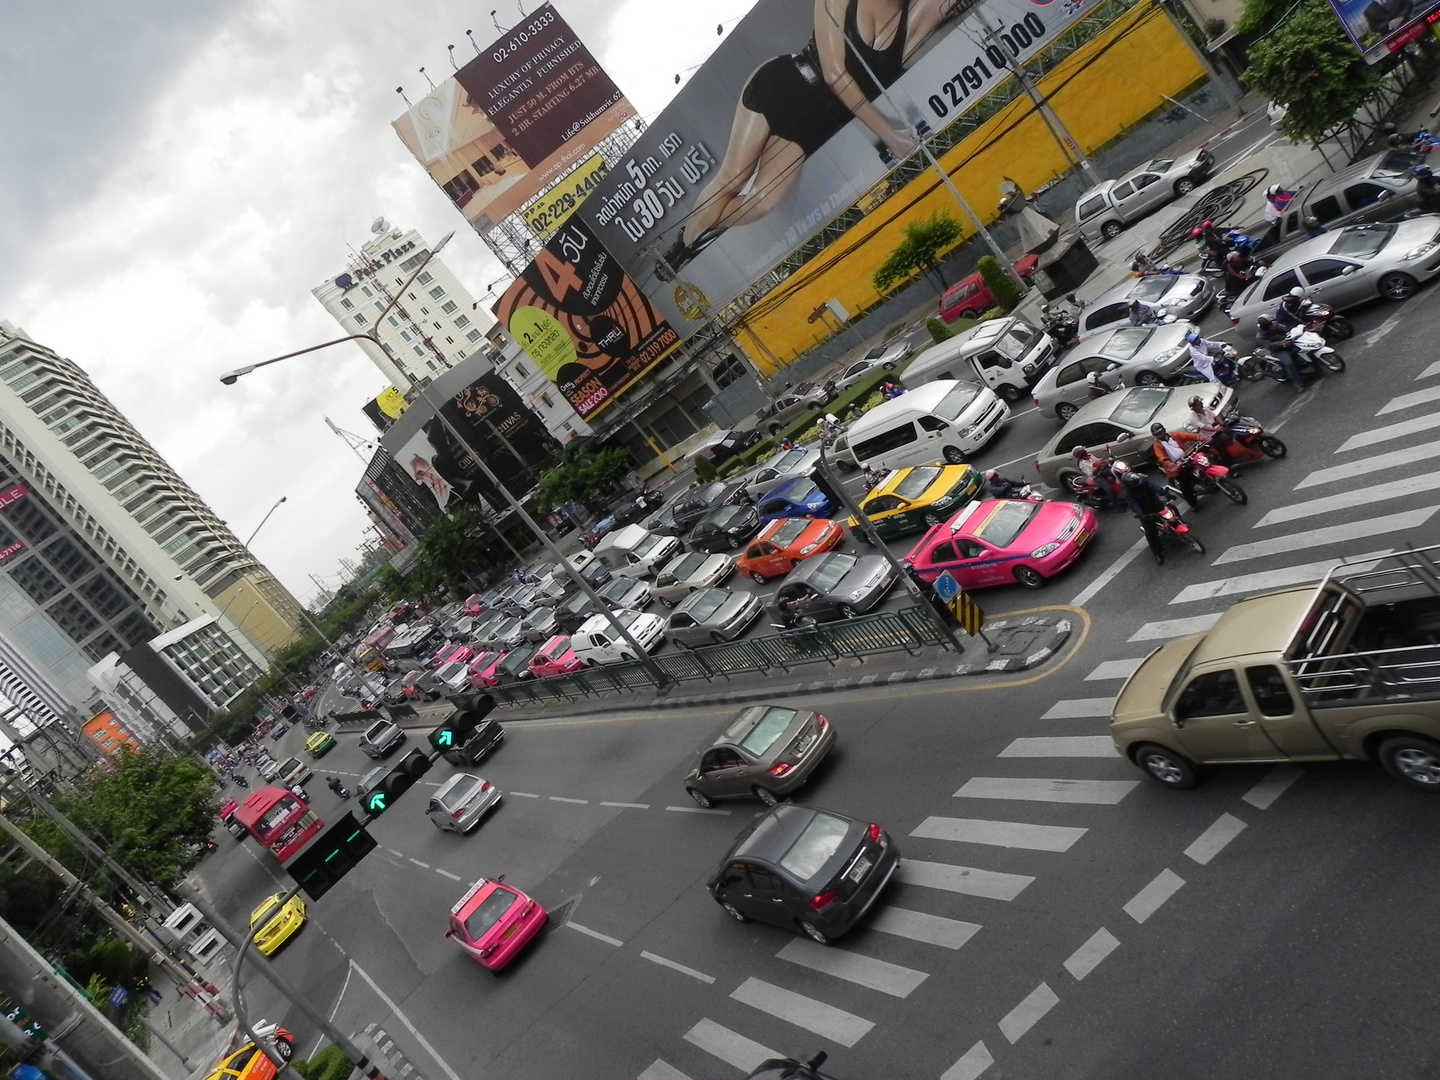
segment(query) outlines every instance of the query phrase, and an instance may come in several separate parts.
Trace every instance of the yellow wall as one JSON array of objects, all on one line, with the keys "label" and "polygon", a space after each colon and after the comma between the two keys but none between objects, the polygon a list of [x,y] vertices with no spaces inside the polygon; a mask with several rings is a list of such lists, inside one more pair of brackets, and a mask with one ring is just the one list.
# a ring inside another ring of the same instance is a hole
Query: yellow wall
[{"label": "yellow wall", "polygon": [[[1165,102],[1161,94],[1175,96],[1206,75],[1184,42],[1154,5],[1142,4],[1131,10],[1069,57],[1039,83],[1058,116],[1087,153],[1104,145]],[[942,212],[955,217],[967,238],[974,230],[933,169],[908,184],[746,313],[750,325],[780,362],[787,363],[828,336],[825,325],[805,321],[816,306],[835,296],[852,314],[872,307],[880,297],[870,279],[903,238],[903,225]],[[1022,96],[1009,104],[939,160],[977,214],[987,223],[997,216],[1000,182],[1008,177],[1030,192],[1064,172],[1067,161],[1028,98]],[[735,338],[764,370],[774,370],[771,362],[743,333]]]}]

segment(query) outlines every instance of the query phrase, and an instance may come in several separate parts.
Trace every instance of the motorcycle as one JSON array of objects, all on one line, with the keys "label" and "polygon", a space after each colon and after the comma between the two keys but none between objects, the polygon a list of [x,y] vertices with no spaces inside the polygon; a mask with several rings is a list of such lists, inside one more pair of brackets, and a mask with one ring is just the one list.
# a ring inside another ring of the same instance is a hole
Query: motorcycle
[{"label": "motorcycle", "polygon": [[993,481],[989,481],[989,490],[991,497],[998,499],[1012,499],[1039,502],[1045,502],[1045,497],[1035,491],[1029,483],[1002,477],[998,477]]},{"label": "motorcycle", "polygon": [[[1234,503],[1242,505],[1248,503],[1248,495],[1231,477],[1231,470],[1226,466],[1212,460],[1204,448],[1197,447],[1178,461],[1178,469],[1186,471],[1194,478],[1194,489],[1197,497],[1221,492]],[[1177,497],[1182,493],[1172,486],[1174,492]]]},{"label": "motorcycle", "polygon": [[1157,564],[1164,564],[1164,546],[1169,543],[1183,544],[1198,554],[1204,555],[1206,547],[1193,533],[1173,505],[1167,504],[1162,510],[1151,516],[1155,522],[1160,543],[1159,550],[1151,548]]},{"label": "motorcycle", "polygon": [[1305,361],[1318,373],[1321,368],[1337,373],[1345,370],[1345,361],[1339,353],[1327,344],[1325,339],[1318,331],[1310,329],[1308,325],[1300,325],[1291,329],[1287,335],[1297,359]]},{"label": "motorcycle", "polygon": [[1248,257],[1260,246],[1262,237],[1253,237],[1237,229],[1230,229],[1224,235],[1224,239],[1230,244],[1233,249]]},{"label": "motorcycle", "polygon": [[1057,348],[1063,349],[1072,346],[1078,341],[1079,315],[1076,311],[1068,311],[1045,310],[1041,328],[1054,342]]},{"label": "motorcycle", "polygon": [[1230,467],[1233,473],[1238,476],[1235,467],[1241,464],[1272,458],[1283,458],[1288,452],[1285,443],[1276,436],[1266,432],[1259,421],[1251,417],[1240,416],[1230,420],[1225,426],[1219,437],[1212,438],[1206,447],[1224,465]]},{"label": "motorcycle", "polygon": [[349,799],[352,793],[341,783],[329,785],[330,789],[343,800]]},{"label": "motorcycle", "polygon": [[1178,264],[1168,264],[1158,263],[1142,249],[1136,251],[1132,257],[1131,270],[1138,277],[1144,277],[1161,275],[1166,276],[1177,276],[1184,273],[1183,267]]},{"label": "motorcycle", "polygon": [[1313,302],[1308,302],[1303,313],[1307,330],[1317,332],[1328,341],[1348,340],[1354,333],[1354,326],[1345,316],[1337,314],[1333,309],[1325,305]]},{"label": "motorcycle", "polygon": [[1088,476],[1081,473],[1075,473],[1065,476],[1064,483],[1081,504],[1093,510],[1125,509],[1127,505],[1121,489],[1120,475],[1129,468],[1122,462],[1106,461],[1099,466],[1094,475]]}]

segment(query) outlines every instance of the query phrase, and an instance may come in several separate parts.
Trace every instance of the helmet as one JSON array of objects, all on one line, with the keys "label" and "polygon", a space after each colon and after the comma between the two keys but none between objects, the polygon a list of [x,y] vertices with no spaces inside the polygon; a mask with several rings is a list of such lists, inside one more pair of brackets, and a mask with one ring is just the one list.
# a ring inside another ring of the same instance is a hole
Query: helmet
[{"label": "helmet", "polygon": [[1256,320],[1259,327],[1267,329],[1274,325],[1274,321],[1270,315],[1260,315]]},{"label": "helmet", "polygon": [[1198,331],[1192,330],[1186,334],[1185,339],[1187,343],[1192,343],[1192,344],[1201,340],[1201,336]]},{"label": "helmet", "polygon": [[1397,133],[1397,126],[1393,123],[1387,122],[1381,125],[1380,130],[1382,133],[1389,134]]},{"label": "helmet", "polygon": [[1191,396],[1187,403],[1190,408],[1197,410],[1203,408],[1203,401],[1201,397],[1197,396]]},{"label": "helmet", "polygon": [[1204,230],[1210,230],[1214,228],[1214,224],[1213,221],[1207,221],[1202,222],[1201,229]]},{"label": "helmet", "polygon": [[1403,142],[1402,137],[1397,133],[1393,133],[1387,136],[1387,144],[1393,147],[1399,147]]},{"label": "helmet", "polygon": [[1078,446],[1078,445],[1072,449],[1072,457],[1077,460],[1084,460],[1090,456],[1088,450],[1083,446]]},{"label": "helmet", "polygon": [[1203,229],[1197,227],[1193,229],[1191,235],[1192,239],[1196,239],[1200,238],[1203,234]]},{"label": "helmet", "polygon": [[1090,372],[1087,377],[1087,381],[1092,384],[1097,384],[1100,380],[1100,372]]},{"label": "helmet", "polygon": [[992,482],[998,479],[1000,474],[995,470],[991,469],[986,471],[984,474],[985,479]]},{"label": "helmet", "polygon": [[1307,294],[1305,289],[1297,285],[1290,290],[1288,295],[1298,299],[1304,299]]},{"label": "helmet", "polygon": [[1239,252],[1231,251],[1226,256],[1227,263],[1238,265],[1241,261],[1241,256]]},{"label": "helmet", "polygon": [[1412,171],[1412,175],[1416,178],[1422,178],[1429,177],[1433,175],[1432,171],[1429,167],[1421,165],[1416,167]]},{"label": "helmet", "polygon": [[1163,438],[1169,435],[1168,431],[1163,424],[1156,422],[1151,425],[1150,432],[1157,438]]},{"label": "helmet", "polygon": [[1119,473],[1122,483],[1129,487],[1133,487],[1140,486],[1143,482],[1142,478],[1139,473],[1132,471],[1127,469]]},{"label": "helmet", "polygon": [[1273,184],[1267,189],[1266,194],[1267,197],[1272,197],[1280,194],[1282,190],[1281,186],[1278,184]]},{"label": "helmet", "polygon": [[1321,223],[1318,218],[1312,215],[1303,219],[1303,225],[1307,228],[1314,228],[1319,227]]},{"label": "helmet", "polygon": [[1041,314],[1044,315],[1048,315],[1051,309],[1049,303],[1045,304],[1042,304],[1039,309]]}]

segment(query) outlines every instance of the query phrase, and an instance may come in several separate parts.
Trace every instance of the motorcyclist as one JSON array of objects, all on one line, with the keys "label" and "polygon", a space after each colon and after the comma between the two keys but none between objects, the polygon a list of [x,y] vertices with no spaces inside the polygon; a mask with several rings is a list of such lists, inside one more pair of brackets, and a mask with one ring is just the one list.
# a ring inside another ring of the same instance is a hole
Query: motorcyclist
[{"label": "motorcyclist", "polygon": [[1092,480],[1103,493],[1112,500],[1120,499],[1119,483],[1110,467],[1110,461],[1093,456],[1084,446],[1077,446],[1072,449],[1072,454],[1082,475]]},{"label": "motorcyclist", "polygon": [[1187,504],[1191,509],[1199,509],[1198,497],[1195,488],[1195,477],[1193,469],[1182,464],[1187,455],[1203,442],[1202,436],[1188,431],[1170,431],[1162,424],[1158,422],[1151,425],[1151,434],[1156,438],[1151,451],[1165,476],[1176,481]]},{"label": "motorcyclist", "polygon": [[1102,380],[1100,372],[1090,372],[1087,377],[1087,389],[1088,397],[1092,400],[1112,393],[1114,388],[1106,385]]},{"label": "motorcyclist", "polygon": [[1227,461],[1230,457],[1229,445],[1235,438],[1228,425],[1222,417],[1206,405],[1201,397],[1197,395],[1189,398],[1187,403],[1190,413],[1188,423],[1194,427],[1195,431],[1216,448],[1218,454]]},{"label": "motorcyclist", "polygon": [[1197,251],[1203,254],[1209,252],[1221,258],[1230,251],[1232,246],[1212,221],[1205,221],[1191,233],[1192,237],[1196,242]]},{"label": "motorcyclist", "polygon": [[1132,326],[1144,326],[1151,325],[1159,321],[1161,317],[1156,308],[1149,304],[1138,299],[1132,301],[1129,307],[1128,319]]},{"label": "motorcyclist", "polygon": [[1321,223],[1317,217],[1312,215],[1304,218],[1302,224],[1307,238],[1312,238],[1329,232]]},{"label": "motorcyclist", "polygon": [[1022,481],[1012,479],[1002,476],[995,470],[989,470],[984,474],[991,495],[996,498],[1021,498],[1027,485]]},{"label": "motorcyclist", "polygon": [[1168,492],[1149,478],[1129,469],[1122,477],[1124,498],[1127,506],[1138,519],[1150,549],[1158,562],[1163,562],[1163,548],[1158,517],[1169,504]]},{"label": "motorcyclist", "polygon": [[1440,213],[1440,182],[1434,175],[1430,168],[1422,165],[1413,169],[1413,175],[1416,180],[1416,192],[1419,209],[1425,213]]},{"label": "motorcyclist", "polygon": [[1224,269],[1225,273],[1226,291],[1236,296],[1254,280],[1254,268],[1252,263],[1242,254],[1238,251],[1231,251],[1226,255]]},{"label": "motorcyclist", "polygon": [[1213,363],[1213,355],[1224,349],[1224,343],[1203,338],[1198,331],[1191,331],[1186,337],[1190,352],[1190,365],[1207,381],[1216,383],[1220,381],[1214,370]]},{"label": "motorcyclist", "polygon": [[1257,343],[1265,348],[1278,360],[1285,372],[1288,380],[1298,393],[1304,392],[1305,384],[1296,367],[1287,332],[1279,326],[1276,320],[1266,315],[1262,315],[1257,318]]},{"label": "motorcyclist", "polygon": [[335,794],[343,797],[348,794],[343,784],[338,777],[332,776],[328,776],[326,782],[330,790]]},{"label": "motorcyclist", "polygon": [[1274,314],[1274,320],[1277,326],[1287,333],[1296,326],[1306,323],[1305,313],[1308,306],[1308,295],[1304,287],[1296,286],[1280,301]]},{"label": "motorcyclist", "polygon": [[1264,216],[1267,223],[1273,224],[1279,220],[1295,195],[1295,192],[1284,189],[1278,183],[1268,188],[1265,195],[1266,206]]},{"label": "motorcyclist", "polygon": [[792,438],[787,437],[780,440],[778,447],[778,452],[787,452],[797,447]]},{"label": "motorcyclist", "polygon": [[906,393],[905,389],[892,380],[887,380],[883,385],[881,389],[881,395],[884,400],[893,400]]}]

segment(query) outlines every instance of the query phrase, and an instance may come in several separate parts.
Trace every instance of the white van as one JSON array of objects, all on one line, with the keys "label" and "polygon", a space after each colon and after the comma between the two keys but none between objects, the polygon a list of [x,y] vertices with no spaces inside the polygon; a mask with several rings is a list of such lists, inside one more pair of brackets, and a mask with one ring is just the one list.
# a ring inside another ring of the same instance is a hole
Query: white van
[{"label": "white van", "polygon": [[611,569],[615,576],[638,578],[651,575],[681,551],[682,543],[678,538],[653,534],[638,524],[632,524],[606,536],[594,550],[595,557]]},{"label": "white van", "polygon": [[1054,362],[1058,352],[1050,336],[1022,318],[1012,316],[983,322],[953,338],[937,343],[919,355],[904,372],[904,383],[912,388],[940,379],[980,380],[1009,402],[1021,400]]},{"label": "white van", "polygon": [[1009,406],[992,390],[975,382],[941,380],[920,387],[877,406],[855,421],[847,432],[847,449],[858,465],[868,465],[874,469],[891,469],[940,461],[957,464],[964,463],[996,434],[1009,415]]}]

